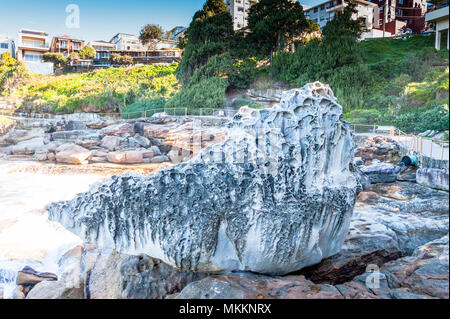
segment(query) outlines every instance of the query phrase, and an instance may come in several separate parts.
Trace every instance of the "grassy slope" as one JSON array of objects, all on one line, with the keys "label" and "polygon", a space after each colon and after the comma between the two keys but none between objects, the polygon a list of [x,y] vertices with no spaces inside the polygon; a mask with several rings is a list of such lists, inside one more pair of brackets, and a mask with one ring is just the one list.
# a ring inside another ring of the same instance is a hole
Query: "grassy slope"
[{"label": "grassy slope", "polygon": [[173,95],[178,89],[175,74],[176,65],[166,66],[143,66],[127,68],[114,68],[79,74],[70,74],[58,76],[34,76],[30,83],[14,93],[24,99],[24,104],[38,106],[49,106],[53,112],[67,112],[84,110],[113,111],[140,100],[155,98],[167,98]]}]

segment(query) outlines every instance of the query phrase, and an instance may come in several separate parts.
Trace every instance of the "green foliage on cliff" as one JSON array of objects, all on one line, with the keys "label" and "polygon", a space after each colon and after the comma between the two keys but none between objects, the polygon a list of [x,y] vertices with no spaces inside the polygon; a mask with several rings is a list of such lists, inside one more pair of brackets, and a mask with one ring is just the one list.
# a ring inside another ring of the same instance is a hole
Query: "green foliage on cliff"
[{"label": "green foliage on cliff", "polygon": [[159,98],[168,99],[178,91],[178,84],[175,75],[176,64],[168,66],[145,66],[125,68],[114,68],[101,70],[80,74],[71,74],[56,76],[37,76],[28,84],[16,90],[15,94],[23,99],[22,106],[31,106],[42,112],[50,111],[57,112],[89,111],[116,112],[135,102]]}]

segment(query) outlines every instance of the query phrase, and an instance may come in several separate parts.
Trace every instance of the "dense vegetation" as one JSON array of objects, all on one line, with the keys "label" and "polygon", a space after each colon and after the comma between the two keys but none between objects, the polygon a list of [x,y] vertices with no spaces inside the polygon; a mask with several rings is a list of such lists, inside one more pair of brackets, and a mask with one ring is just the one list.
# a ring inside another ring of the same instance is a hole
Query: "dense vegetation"
[{"label": "dense vegetation", "polygon": [[13,93],[22,99],[22,105],[35,107],[39,112],[44,110],[55,112],[92,111],[109,112],[126,111],[127,106],[144,101],[170,98],[178,89],[178,83],[174,74],[177,64],[167,66],[145,66],[126,68],[114,68],[79,74],[71,74],[56,76],[34,76]]},{"label": "dense vegetation", "polygon": [[340,104],[344,106],[345,119],[353,123],[368,124],[394,125],[406,132],[422,132],[429,129],[438,130],[448,130],[448,51],[437,52],[434,48],[434,37],[414,36],[406,40],[396,39],[375,39],[359,42],[357,40],[362,29],[358,27],[357,21],[349,19],[353,10],[350,5],[323,28],[322,39],[315,39],[302,46],[298,47],[295,53],[286,52],[276,56],[274,60],[273,77],[296,87],[300,87],[309,82],[319,80],[331,86]]}]

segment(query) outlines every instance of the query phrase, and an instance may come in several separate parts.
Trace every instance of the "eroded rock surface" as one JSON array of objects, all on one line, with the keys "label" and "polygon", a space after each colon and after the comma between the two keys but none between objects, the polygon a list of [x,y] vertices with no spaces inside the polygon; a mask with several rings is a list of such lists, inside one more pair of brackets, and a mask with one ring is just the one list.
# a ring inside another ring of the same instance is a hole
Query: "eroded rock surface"
[{"label": "eroded rock surface", "polygon": [[315,83],[285,93],[280,104],[270,109],[258,110],[242,109],[231,122],[225,141],[203,149],[193,160],[170,168],[150,177],[125,175],[94,185],[88,193],[81,194],[71,201],[55,203],[48,206],[50,219],[58,222],[87,241],[133,255],[144,253],[185,270],[205,271],[244,270],[272,274],[285,274],[318,263],[323,259],[338,253],[348,232],[358,185],[356,174],[348,168],[355,150],[349,125],[341,120],[342,108],[337,102],[330,88],[320,83]]}]

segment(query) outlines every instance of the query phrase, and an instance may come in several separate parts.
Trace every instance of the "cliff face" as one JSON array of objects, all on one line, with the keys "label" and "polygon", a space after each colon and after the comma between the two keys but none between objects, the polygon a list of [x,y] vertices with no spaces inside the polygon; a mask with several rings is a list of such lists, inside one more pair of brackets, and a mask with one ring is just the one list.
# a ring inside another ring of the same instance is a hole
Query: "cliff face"
[{"label": "cliff face", "polygon": [[127,175],[114,177],[104,182],[93,185],[89,192],[79,195],[71,201],[54,203],[48,206],[50,219],[58,222],[87,241],[113,248],[128,255],[144,253],[185,270],[204,271],[245,270],[269,274],[284,274],[315,264],[339,251],[347,234],[355,200],[358,184],[357,177],[349,169],[354,147],[349,126],[341,120],[342,110],[329,87],[317,82],[301,88],[285,92],[279,105],[263,110],[242,109],[229,124],[227,136],[223,142],[205,148],[193,159],[148,177]]}]

